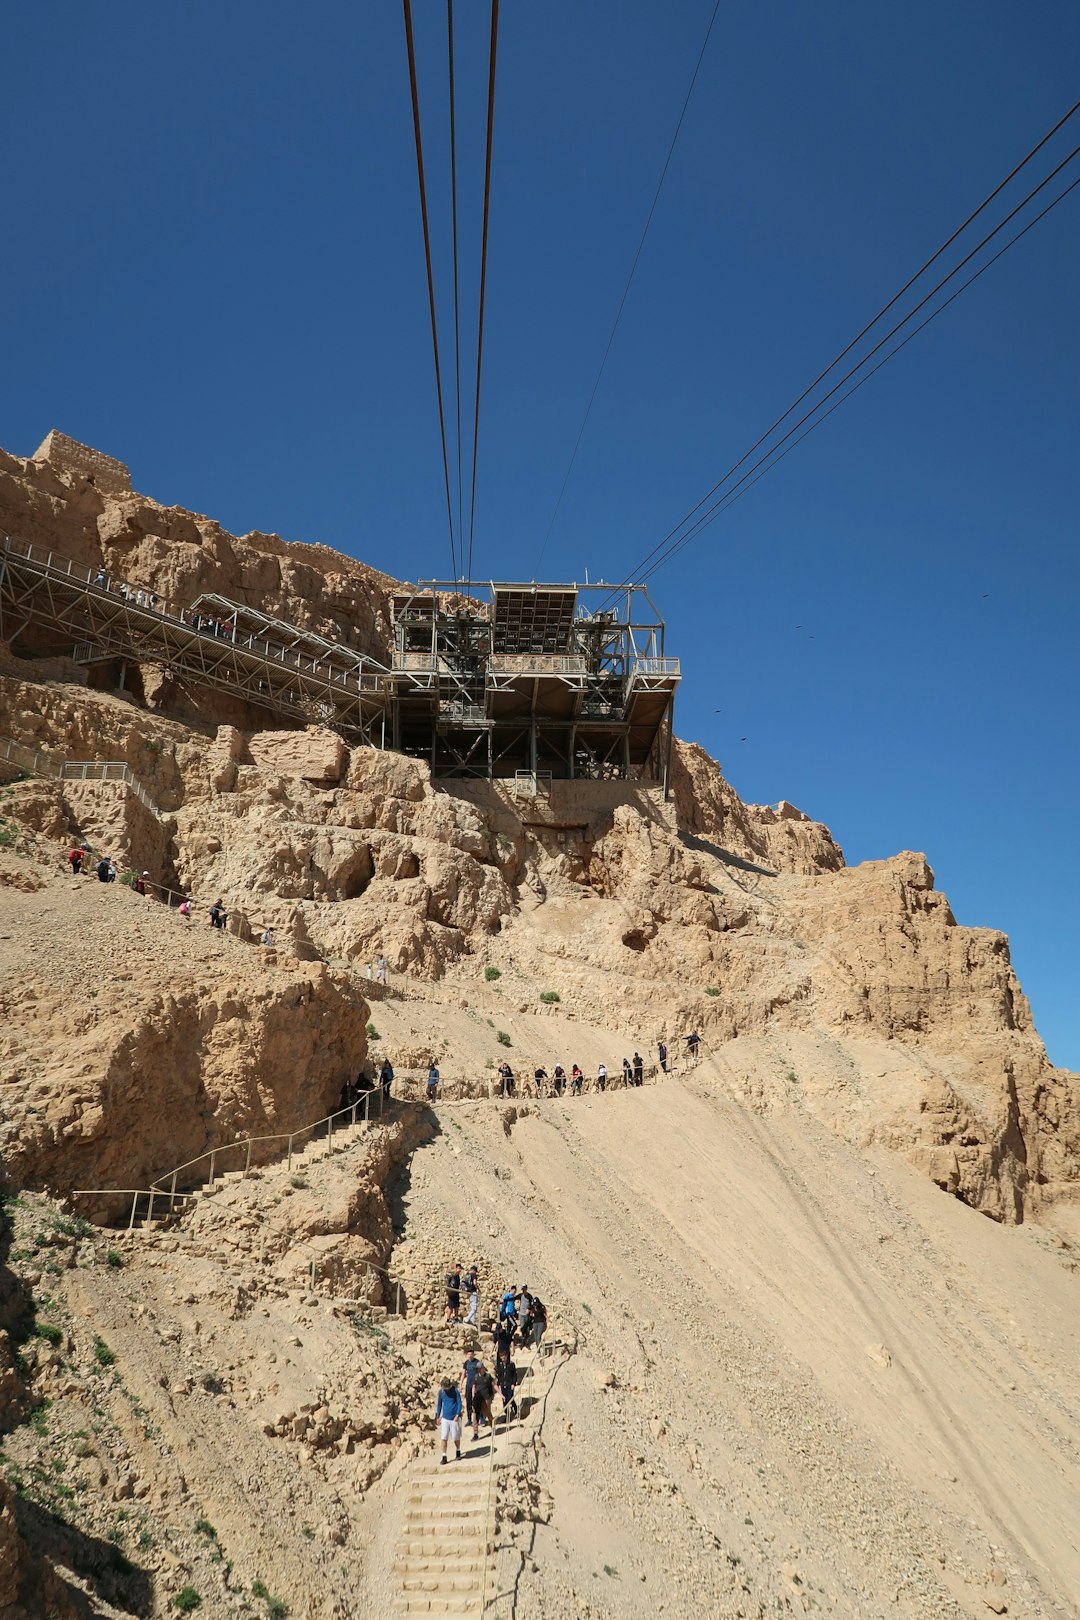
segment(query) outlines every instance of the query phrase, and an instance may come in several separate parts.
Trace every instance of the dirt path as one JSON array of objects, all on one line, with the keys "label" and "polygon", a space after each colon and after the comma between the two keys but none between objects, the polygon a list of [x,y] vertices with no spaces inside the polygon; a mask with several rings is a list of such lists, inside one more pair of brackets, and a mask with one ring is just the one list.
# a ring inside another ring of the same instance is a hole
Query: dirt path
[{"label": "dirt path", "polygon": [[1074,1507],[1080,1499],[1080,1394],[1067,1352],[1080,1327],[1078,1285],[1033,1230],[1000,1228],[942,1194],[890,1156],[863,1156],[796,1112],[762,1121],[731,1099],[719,1069],[704,1063],[690,1083],[531,1108],[504,1132],[491,1106],[457,1106],[454,1126],[415,1157],[408,1206],[409,1228],[465,1246],[480,1233],[517,1268],[488,1282],[530,1281],[583,1341],[554,1398],[537,1472],[555,1505],[527,1526],[534,1571],[522,1579],[517,1614],[576,1615],[580,1600],[602,1615],[749,1615],[780,1608],[854,1615],[1072,1615],[1080,1578]]}]

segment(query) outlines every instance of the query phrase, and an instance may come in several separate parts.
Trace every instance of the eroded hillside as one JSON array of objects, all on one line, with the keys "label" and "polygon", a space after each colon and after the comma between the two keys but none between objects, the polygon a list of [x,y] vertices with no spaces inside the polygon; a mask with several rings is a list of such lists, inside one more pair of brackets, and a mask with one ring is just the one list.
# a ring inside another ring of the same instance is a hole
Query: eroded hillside
[{"label": "eroded hillside", "polygon": [[[437,779],[415,758],[347,743],[318,725],[287,730],[238,698],[192,689],[148,662],[118,691],[95,690],[62,646],[30,625],[0,650],[0,737],[15,744],[0,802],[0,1126],[6,1187],[23,1196],[8,1234],[0,1386],[7,1472],[23,1493],[0,1504],[0,1613],[162,1614],[187,1583],[209,1613],[266,1612],[254,1582],[302,1615],[382,1614],[394,1595],[394,1553],[433,1376],[461,1359],[461,1331],[439,1332],[439,1281],[456,1258],[480,1260],[488,1288],[530,1274],[554,1309],[560,1347],[512,1460],[499,1459],[501,1613],[534,1614],[1067,1614],[1079,1577],[1066,1523],[1076,1475],[1079,1388],[1064,1348],[1077,1327],[1073,1249],[1080,1167],[1080,1084],[1048,1063],[1000,932],[959,926],[921,854],[849,868],[828,831],[791,806],[745,806],[699,747],[675,744],[671,798],[638,781],[566,781],[524,798],[509,783]],[[385,651],[389,580],[321,548],[245,536],[132,493],[124,468],[49,442],[38,459],[0,462],[0,526],[179,602],[215,589],[355,647]],[[238,1139],[284,1137],[335,1109],[346,1084],[389,1056],[398,1074],[389,1108],[334,1157],[295,1170],[268,1139],[230,1160],[253,1174],[186,1205],[169,1230],[102,1236],[83,1219],[121,1219],[128,1195],[86,1201],[81,1188],[136,1189]],[[591,1094],[504,1106],[490,1099],[502,1059],[518,1073],[580,1063]],[[680,1059],[664,1083],[597,1096],[590,1083],[640,1050],[653,1080],[660,1040]],[[418,1108],[419,1076],[434,1057],[444,1073],[444,1102]],[[113,780],[73,780],[62,762],[124,765]],[[683,1037],[698,1030],[707,1062],[687,1072]],[[93,852],[82,876],[66,868],[73,841]],[[209,905],[221,900],[235,933],[209,927]],[[121,882],[97,882],[98,856],[115,861]],[[147,872],[145,897],[121,880]]]}]

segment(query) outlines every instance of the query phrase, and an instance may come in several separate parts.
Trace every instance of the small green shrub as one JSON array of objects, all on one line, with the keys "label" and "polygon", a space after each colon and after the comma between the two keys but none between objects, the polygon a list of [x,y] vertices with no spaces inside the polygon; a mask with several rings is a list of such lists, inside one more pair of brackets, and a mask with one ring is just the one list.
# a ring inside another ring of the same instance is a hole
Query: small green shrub
[{"label": "small green shrub", "polygon": [[48,1422],[47,1415],[51,1402],[44,1400],[30,1412],[28,1421],[33,1432],[40,1437],[44,1437],[48,1432]]},{"label": "small green shrub", "polygon": [[717,997],[722,993],[718,987],[706,987],[705,994],[711,997]]},{"label": "small green shrub", "polygon": [[377,1041],[380,1039],[380,1035],[374,1023],[370,1021],[366,1027],[366,1033],[370,1041]]},{"label": "small green shrub", "polygon": [[290,1185],[296,1190],[306,1190],[309,1184],[304,1177],[300,1175],[293,1175],[290,1179]]},{"label": "small green shrub", "polygon": [[214,1526],[205,1517],[201,1517],[196,1520],[194,1528],[196,1532],[213,1540],[217,1540],[217,1532]]},{"label": "small green shrub", "polygon": [[115,1355],[99,1335],[94,1341],[94,1357],[99,1366],[106,1368],[112,1366],[116,1359]]},{"label": "small green shrub", "polygon": [[189,1585],[185,1587],[171,1599],[171,1605],[181,1613],[189,1613],[201,1607],[202,1599],[195,1589]]},{"label": "small green shrub", "polygon": [[558,991],[548,990],[540,993],[539,999],[542,1003],[549,1004],[555,1004],[561,1002],[561,997]]},{"label": "small green shrub", "polygon": [[268,1600],[270,1595],[265,1585],[260,1579],[256,1579],[252,1585],[252,1594],[257,1598]]},{"label": "small green shrub", "polygon": [[51,1345],[55,1346],[59,1344],[63,1337],[62,1330],[54,1324],[35,1322],[34,1334]]},{"label": "small green shrub", "polygon": [[123,1257],[120,1252],[114,1249],[107,1250],[104,1258],[106,1265],[114,1269],[121,1269],[124,1264]]},{"label": "small green shrub", "polygon": [[493,966],[487,966],[485,969],[485,978],[489,983],[498,980],[501,976],[501,970]]},{"label": "small green shrub", "polygon": [[274,1596],[270,1596],[266,1599],[268,1620],[285,1620],[289,1613],[288,1605],[281,1599]]},{"label": "small green shrub", "polygon": [[798,1078],[796,1072],[792,1069],[787,1069],[785,1077],[787,1081],[792,1084],[798,1084]]},{"label": "small green shrub", "polygon": [[496,1036],[498,1042],[505,1047],[512,1047],[512,1042],[510,1035],[507,1032],[499,1030]]}]

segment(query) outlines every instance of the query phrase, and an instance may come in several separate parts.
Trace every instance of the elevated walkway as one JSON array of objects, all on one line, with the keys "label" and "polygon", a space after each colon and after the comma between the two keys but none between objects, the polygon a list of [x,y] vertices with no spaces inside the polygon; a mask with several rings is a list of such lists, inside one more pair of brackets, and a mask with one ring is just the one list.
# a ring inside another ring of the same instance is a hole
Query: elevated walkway
[{"label": "elevated walkway", "polygon": [[197,610],[169,611],[161,605],[149,606],[149,593],[130,590],[98,569],[87,569],[64,556],[5,538],[0,555],[0,637],[12,642],[32,624],[52,631],[69,645],[76,660],[87,664],[115,659],[163,664],[182,678],[226,693],[303,724],[317,722],[331,725],[356,741],[385,747],[389,677],[376,662],[357,658],[356,651],[322,642],[320,648],[307,645],[301,633],[294,630],[291,641],[274,639],[274,620],[250,625],[251,609],[214,597],[215,614]]}]

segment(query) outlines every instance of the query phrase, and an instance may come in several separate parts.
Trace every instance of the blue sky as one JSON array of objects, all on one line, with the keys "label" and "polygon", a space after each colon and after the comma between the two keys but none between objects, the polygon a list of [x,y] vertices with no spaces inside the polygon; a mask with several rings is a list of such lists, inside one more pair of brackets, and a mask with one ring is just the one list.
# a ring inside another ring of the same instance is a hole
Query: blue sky
[{"label": "blue sky", "polygon": [[[449,564],[401,13],[399,6],[196,4],[20,7],[5,24],[6,83],[0,113],[7,163],[0,444],[28,454],[52,425],[128,461],[140,490],[218,517],[227,527],[323,541],[403,576],[446,574]],[[1076,725],[1080,190],[652,583],[686,673],[677,727],[713,752],[745,799],[790,799],[829,824],[852,861],[923,849],[962,922],[1003,928],[1053,1059],[1080,1068]],[[1074,100],[1080,14],[1072,4],[938,3],[888,7],[838,2],[722,9],[542,572],[548,577],[621,577],[700,496]],[[505,4],[502,11],[475,558],[476,572],[531,577],[712,2]],[[458,64],[465,354],[474,353],[487,7],[458,0]],[[444,7],[414,4],[444,352],[451,364]]]}]

